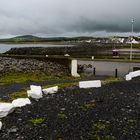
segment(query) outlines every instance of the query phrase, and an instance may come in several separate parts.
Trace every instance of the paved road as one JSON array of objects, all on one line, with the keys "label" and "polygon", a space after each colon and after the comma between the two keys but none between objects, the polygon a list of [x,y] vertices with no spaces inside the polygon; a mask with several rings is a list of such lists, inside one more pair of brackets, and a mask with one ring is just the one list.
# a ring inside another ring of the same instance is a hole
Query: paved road
[{"label": "paved road", "polygon": [[96,68],[96,75],[103,75],[114,76],[115,74],[115,69],[119,70],[118,71],[118,76],[123,77],[127,74],[128,74],[130,70],[133,70],[133,68],[139,68],[140,70],[140,63],[135,63],[119,62],[114,62],[98,61],[84,61],[78,60],[78,65],[80,65],[84,66],[84,72],[88,72],[91,73],[93,69],[92,66],[95,68]]}]

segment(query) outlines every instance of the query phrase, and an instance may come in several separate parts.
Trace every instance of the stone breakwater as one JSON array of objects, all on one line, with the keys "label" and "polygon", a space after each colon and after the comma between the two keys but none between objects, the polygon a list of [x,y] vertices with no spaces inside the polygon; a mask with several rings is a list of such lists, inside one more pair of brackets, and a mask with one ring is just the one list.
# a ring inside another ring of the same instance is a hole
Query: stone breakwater
[{"label": "stone breakwater", "polygon": [[27,59],[21,59],[5,57],[0,57],[0,72],[1,74],[10,73],[18,72],[27,73],[42,73],[54,75],[60,75],[67,74],[69,73],[69,69],[65,66],[61,64],[49,61],[45,60],[47,61],[42,61],[34,59],[29,58]]}]

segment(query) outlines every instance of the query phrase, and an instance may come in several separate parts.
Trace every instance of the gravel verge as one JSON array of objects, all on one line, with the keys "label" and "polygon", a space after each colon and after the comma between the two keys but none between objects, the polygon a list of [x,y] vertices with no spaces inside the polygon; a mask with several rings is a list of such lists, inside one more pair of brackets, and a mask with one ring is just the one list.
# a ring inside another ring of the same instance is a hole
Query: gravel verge
[{"label": "gravel verge", "polygon": [[[82,89],[77,88],[79,87],[74,87],[66,89],[60,89],[59,92],[53,95],[48,95],[38,101],[32,100],[32,104],[22,108],[17,108],[13,113],[9,114],[6,118],[2,119],[3,125],[2,131],[0,133],[0,138],[3,140],[66,140],[140,140],[140,132],[139,128],[140,124],[139,120],[140,112],[140,80],[134,80],[129,82],[124,81],[110,84],[104,85],[100,88]],[[38,123],[32,121],[35,119],[42,119],[42,122]]]}]

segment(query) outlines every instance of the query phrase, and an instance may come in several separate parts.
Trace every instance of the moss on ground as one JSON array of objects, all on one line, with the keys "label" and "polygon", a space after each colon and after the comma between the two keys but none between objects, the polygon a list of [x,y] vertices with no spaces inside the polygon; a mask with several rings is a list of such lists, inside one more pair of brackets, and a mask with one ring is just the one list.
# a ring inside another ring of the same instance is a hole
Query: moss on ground
[{"label": "moss on ground", "polygon": [[43,118],[33,118],[28,121],[32,123],[35,125],[39,125],[43,123],[44,123],[45,119]]},{"label": "moss on ground", "polygon": [[59,119],[66,119],[68,117],[64,114],[58,114],[57,117]]},{"label": "moss on ground", "polygon": [[96,100],[90,100],[90,101],[80,106],[81,109],[91,109],[96,106]]},{"label": "moss on ground", "polygon": [[91,140],[117,140],[113,135],[109,134],[110,125],[104,122],[101,122],[97,123],[93,123],[92,127],[93,131],[92,129],[91,133],[89,133],[89,136]]},{"label": "moss on ground", "polygon": [[118,140],[113,136],[109,135],[105,136],[101,136],[97,134],[93,135],[92,134],[90,138],[92,139],[90,140]]},{"label": "moss on ground", "polygon": [[109,125],[104,123],[97,123],[99,124],[95,124],[92,126],[98,130],[104,129],[108,129],[109,127]]}]

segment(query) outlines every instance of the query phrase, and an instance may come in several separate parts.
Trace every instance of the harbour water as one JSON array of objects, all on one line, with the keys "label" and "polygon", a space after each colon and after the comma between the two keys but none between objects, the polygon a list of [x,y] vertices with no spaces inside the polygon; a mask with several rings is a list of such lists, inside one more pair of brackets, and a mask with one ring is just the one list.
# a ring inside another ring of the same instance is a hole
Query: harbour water
[{"label": "harbour water", "polygon": [[74,45],[58,45],[54,44],[56,45],[52,44],[0,44],[0,53],[4,53],[12,48],[16,48],[25,47],[69,47]]}]

